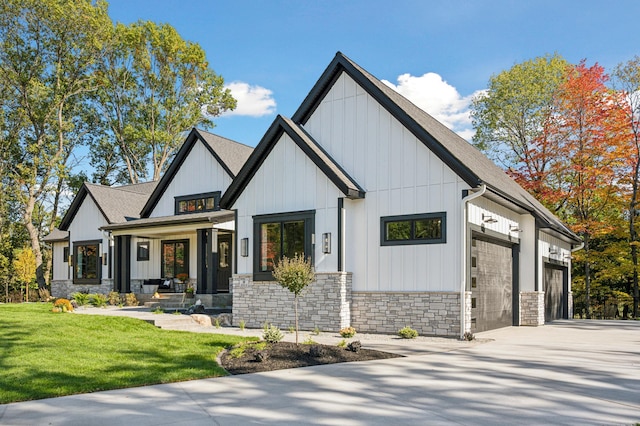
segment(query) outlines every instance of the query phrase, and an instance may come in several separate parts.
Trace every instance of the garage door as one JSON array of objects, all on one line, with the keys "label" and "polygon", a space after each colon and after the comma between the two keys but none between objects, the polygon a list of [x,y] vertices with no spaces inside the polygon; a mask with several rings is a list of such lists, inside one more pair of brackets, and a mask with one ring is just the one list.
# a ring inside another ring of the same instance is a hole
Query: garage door
[{"label": "garage door", "polygon": [[558,319],[564,318],[564,301],[563,297],[564,279],[564,271],[563,269],[545,266],[544,282],[545,298],[545,322],[549,322]]},{"label": "garage door", "polygon": [[471,259],[471,295],[472,301],[471,318],[471,332],[479,332],[513,325],[513,269],[512,248],[509,246],[474,238],[472,242]]}]

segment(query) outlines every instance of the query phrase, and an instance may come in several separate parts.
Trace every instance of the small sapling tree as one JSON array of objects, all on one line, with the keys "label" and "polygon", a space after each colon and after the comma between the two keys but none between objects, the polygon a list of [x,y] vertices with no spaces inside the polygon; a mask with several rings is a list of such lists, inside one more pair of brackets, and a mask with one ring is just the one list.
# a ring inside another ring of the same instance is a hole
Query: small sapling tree
[{"label": "small sapling tree", "polygon": [[287,289],[294,294],[295,328],[296,332],[296,346],[298,343],[298,298],[303,289],[313,281],[315,275],[310,260],[305,259],[303,255],[296,254],[292,259],[285,256],[274,266],[273,275],[277,282],[283,287]]}]

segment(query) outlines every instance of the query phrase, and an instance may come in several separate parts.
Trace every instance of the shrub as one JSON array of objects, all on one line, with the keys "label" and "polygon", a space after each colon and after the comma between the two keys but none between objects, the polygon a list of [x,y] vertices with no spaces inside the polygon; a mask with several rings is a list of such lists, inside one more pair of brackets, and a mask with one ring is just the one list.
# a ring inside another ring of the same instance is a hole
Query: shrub
[{"label": "shrub", "polygon": [[88,304],[89,302],[89,294],[80,292],[76,292],[71,295],[72,299],[76,302],[78,306],[84,306]]},{"label": "shrub", "polygon": [[359,339],[348,344],[347,349],[355,353],[359,352],[362,346],[361,341],[360,343]]},{"label": "shrub", "polygon": [[61,310],[58,312],[69,312],[73,311],[73,307],[71,303],[68,299],[63,298],[59,298],[54,301],[54,308],[58,308]]},{"label": "shrub", "polygon": [[236,346],[235,346],[229,350],[229,356],[236,359],[242,357],[245,353],[245,346],[244,344],[240,344]]},{"label": "shrub", "polygon": [[52,300],[53,298],[50,294],[49,290],[45,288],[42,288],[38,289],[39,298],[41,302],[48,302]]},{"label": "shrub", "polygon": [[303,344],[308,345],[316,345],[317,343],[310,337],[312,336],[308,336],[303,342]]},{"label": "shrub", "polygon": [[347,345],[347,341],[344,339],[340,341],[337,345],[337,346],[341,348],[345,348]]},{"label": "shrub", "polygon": [[219,318],[215,318],[214,322],[214,326],[217,330],[218,329],[221,327]]},{"label": "shrub", "polygon": [[114,291],[110,291],[108,295],[108,301],[109,305],[114,306],[120,305],[122,302],[122,298],[119,292]]},{"label": "shrub", "polygon": [[269,343],[276,343],[282,340],[284,336],[278,327],[273,325],[268,325],[270,326],[265,325],[262,338],[265,341]]},{"label": "shrub", "polygon": [[162,314],[164,313],[164,309],[160,307],[157,307],[152,310],[153,315],[154,314]]},{"label": "shrub", "polygon": [[244,320],[240,320],[238,325],[240,329],[241,330],[245,330],[245,328],[246,324]]},{"label": "shrub", "polygon": [[92,306],[97,307],[105,307],[107,304],[107,296],[104,296],[106,295],[99,293],[95,293],[97,294],[93,294],[89,295],[89,301]]},{"label": "shrub", "polygon": [[410,327],[406,326],[398,331],[398,335],[403,338],[406,339],[412,339],[418,337],[418,332]]},{"label": "shrub", "polygon": [[319,327],[316,326],[313,331],[313,334],[316,335],[320,335],[321,331],[319,328]]},{"label": "shrub", "polygon": [[272,273],[274,278],[282,287],[287,289],[294,294],[294,308],[296,336],[296,344],[298,344],[298,332],[299,328],[298,323],[298,299],[303,289],[313,281],[315,276],[310,259],[308,260],[302,255],[296,254],[292,259],[285,256],[275,265]]},{"label": "shrub", "polygon": [[356,332],[355,328],[351,327],[347,327],[342,329],[339,331],[340,336],[344,338],[350,338],[355,336]]},{"label": "shrub", "polygon": [[139,303],[134,293],[127,293],[125,297],[125,305],[128,306],[138,306]]},{"label": "shrub", "polygon": [[475,339],[475,336],[470,332],[465,332],[463,336],[463,339],[469,341],[471,341]]},{"label": "shrub", "polygon": [[264,341],[260,342],[252,343],[255,350],[259,351],[263,350],[267,348],[267,342]]}]

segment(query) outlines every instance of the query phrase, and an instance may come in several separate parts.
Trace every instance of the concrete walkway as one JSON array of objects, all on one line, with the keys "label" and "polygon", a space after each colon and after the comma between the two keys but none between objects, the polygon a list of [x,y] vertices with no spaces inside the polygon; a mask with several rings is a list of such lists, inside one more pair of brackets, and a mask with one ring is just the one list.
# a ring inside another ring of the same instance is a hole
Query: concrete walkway
[{"label": "concrete walkway", "polygon": [[438,348],[430,351],[428,337],[420,342],[378,337],[380,344],[394,345],[410,356],[386,360],[338,364],[102,392],[4,405],[0,405],[0,425],[182,425],[307,424],[347,425],[450,424],[622,424],[632,425],[640,421],[640,322],[622,321],[563,321],[537,328],[512,327],[479,334],[481,342],[473,344],[451,341],[449,346],[433,341]]}]

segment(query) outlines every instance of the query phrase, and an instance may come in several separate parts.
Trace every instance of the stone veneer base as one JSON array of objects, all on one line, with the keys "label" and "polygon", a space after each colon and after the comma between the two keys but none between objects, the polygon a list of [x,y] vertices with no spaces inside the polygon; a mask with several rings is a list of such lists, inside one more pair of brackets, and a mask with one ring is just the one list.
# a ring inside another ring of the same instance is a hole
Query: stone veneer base
[{"label": "stone veneer base", "polygon": [[520,308],[519,313],[521,326],[537,326],[544,325],[545,321],[545,315],[544,292],[520,292]]},{"label": "stone veneer base", "polygon": [[113,279],[103,279],[101,284],[95,284],[91,285],[87,284],[74,284],[72,280],[61,280],[51,281],[51,296],[59,298],[71,298],[72,294],[77,292],[92,293],[99,293],[107,295],[111,291],[113,290]]},{"label": "stone veneer base", "polygon": [[[233,319],[234,325],[238,325],[241,320],[248,328],[261,328],[266,322],[285,330],[295,325],[294,302],[294,295],[274,281],[262,282],[252,282],[252,275],[234,275],[231,281],[231,291],[233,298]],[[316,273],[316,280],[305,288],[298,300],[299,326],[300,330],[313,330],[317,328],[323,331],[337,331],[351,324],[350,302],[351,298],[351,286],[352,280],[351,273],[339,272],[337,273]]]},{"label": "stone veneer base", "polygon": [[460,294],[456,292],[354,292],[352,294],[352,325],[357,330],[363,332],[395,334],[403,327],[408,326],[416,330],[422,335],[446,336],[450,337],[459,336],[460,332]]}]

